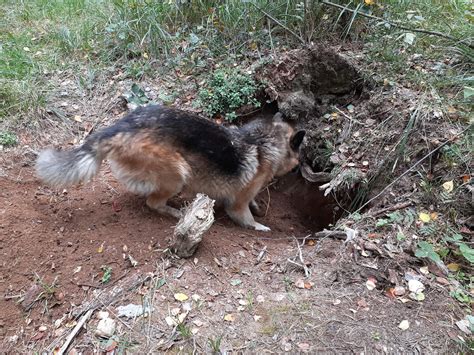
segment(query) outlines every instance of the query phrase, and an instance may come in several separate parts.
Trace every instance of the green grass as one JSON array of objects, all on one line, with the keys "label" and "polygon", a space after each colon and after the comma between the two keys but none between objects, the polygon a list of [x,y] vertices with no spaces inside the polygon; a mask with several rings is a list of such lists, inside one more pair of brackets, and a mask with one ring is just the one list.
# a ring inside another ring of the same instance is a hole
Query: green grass
[{"label": "green grass", "polygon": [[[463,96],[464,88],[474,84],[473,69],[474,51],[462,41],[472,40],[472,31],[474,15],[473,5],[468,0],[421,0],[417,1],[395,0],[386,0],[379,6],[374,6],[372,10],[375,15],[414,29],[424,29],[441,33],[460,40],[459,42],[434,35],[401,29],[394,26],[384,26],[380,23],[368,28],[368,33],[364,40],[368,43],[368,57],[369,63],[381,64],[387,72],[387,77],[397,82],[407,83],[419,91],[434,90],[446,95],[450,102],[445,104],[468,104],[473,102]],[[411,33],[415,35],[413,43],[406,41],[406,33]]]},{"label": "green grass", "polygon": [[[138,80],[178,68],[183,73],[194,76],[210,72],[219,61],[226,66],[253,61],[267,53],[300,45],[298,38],[315,41],[329,37],[357,38],[367,42],[368,63],[382,63],[389,78],[395,81],[405,81],[419,89],[432,89],[449,94],[449,99],[462,103],[470,102],[463,97],[464,87],[473,87],[472,63],[473,53],[468,46],[438,37],[417,33],[412,45],[403,42],[405,31],[394,27],[388,28],[377,21],[347,14],[313,0],[304,3],[287,0],[257,0],[248,2],[239,0],[197,0],[184,3],[158,0],[0,0],[2,10],[0,17],[0,120],[27,122],[36,117],[51,97],[51,90],[57,87],[63,73],[69,71],[78,77],[83,87],[90,93],[96,76],[109,68],[121,69],[129,78]],[[415,27],[438,31],[457,38],[470,38],[474,15],[468,0],[421,0],[416,2],[403,0],[387,0],[371,6],[358,6],[359,10]],[[410,57],[420,54],[435,65],[455,56],[459,58],[455,64],[442,67],[443,73],[433,75],[432,71],[406,64]],[[355,9],[361,1],[333,1]],[[269,19],[263,12],[280,21],[281,26]]]}]

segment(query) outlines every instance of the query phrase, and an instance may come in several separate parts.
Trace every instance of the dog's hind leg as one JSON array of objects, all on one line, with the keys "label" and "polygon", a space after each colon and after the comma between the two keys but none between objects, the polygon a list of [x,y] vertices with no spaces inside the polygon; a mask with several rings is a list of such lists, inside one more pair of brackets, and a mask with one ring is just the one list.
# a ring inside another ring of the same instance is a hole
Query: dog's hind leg
[{"label": "dog's hind leg", "polygon": [[261,217],[265,216],[265,214],[258,204],[255,200],[256,199],[252,199],[249,204],[249,207],[252,214],[256,216]]},{"label": "dog's hind leg", "polygon": [[179,210],[167,205],[167,200],[180,192],[181,188],[177,186],[173,189],[168,187],[160,186],[160,189],[153,192],[147,197],[146,203],[148,207],[157,211],[162,214],[170,216],[176,218],[181,218],[182,214]]}]

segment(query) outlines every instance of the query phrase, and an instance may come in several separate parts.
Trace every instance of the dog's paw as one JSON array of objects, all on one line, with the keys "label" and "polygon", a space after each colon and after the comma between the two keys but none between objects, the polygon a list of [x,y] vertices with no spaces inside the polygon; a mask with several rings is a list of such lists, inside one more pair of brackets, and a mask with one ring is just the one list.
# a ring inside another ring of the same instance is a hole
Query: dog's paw
[{"label": "dog's paw", "polygon": [[268,227],[259,223],[255,223],[254,227],[255,229],[255,230],[259,231],[268,232],[272,230]]}]

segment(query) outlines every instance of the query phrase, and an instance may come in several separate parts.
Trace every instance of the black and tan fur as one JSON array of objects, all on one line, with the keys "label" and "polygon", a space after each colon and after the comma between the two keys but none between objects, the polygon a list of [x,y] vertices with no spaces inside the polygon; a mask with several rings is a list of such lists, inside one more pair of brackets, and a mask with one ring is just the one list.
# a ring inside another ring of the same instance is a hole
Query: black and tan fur
[{"label": "black and tan fur", "polygon": [[192,193],[201,192],[223,203],[229,216],[240,225],[258,230],[267,231],[271,229],[256,222],[251,212],[259,211],[254,199],[264,185],[274,177],[285,174],[298,165],[298,149],[304,137],[305,131],[294,132],[290,125],[279,120],[270,122],[261,120],[254,121],[240,128],[227,128],[188,112],[160,106],[149,106],[133,111],[113,125],[90,136],[82,146],[69,151],[45,150],[39,155],[36,166],[37,175],[45,182],[57,187],[70,185],[89,180],[97,173],[103,160],[108,158],[115,176],[130,191],[147,197],[146,203],[151,208],[168,215],[180,217],[179,211],[167,205],[168,199],[183,191]]}]

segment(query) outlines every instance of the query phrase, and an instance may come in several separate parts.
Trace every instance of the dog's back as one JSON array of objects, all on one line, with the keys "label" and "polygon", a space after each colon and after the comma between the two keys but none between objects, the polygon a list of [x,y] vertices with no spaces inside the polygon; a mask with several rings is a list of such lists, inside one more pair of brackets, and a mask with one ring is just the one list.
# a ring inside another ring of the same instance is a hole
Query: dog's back
[{"label": "dog's back", "polygon": [[254,198],[263,185],[275,175],[287,172],[297,164],[297,149],[291,146],[295,138],[301,143],[302,138],[301,133],[297,138],[289,125],[281,122],[273,123],[253,123],[240,129],[229,129],[190,113],[175,109],[158,106],[150,106],[135,110],[114,125],[94,134],[80,147],[68,152],[46,151],[39,156],[37,164],[38,175],[46,182],[58,186],[71,184],[90,179],[98,171],[101,161],[108,157],[115,175],[130,191],[147,196],[147,206],[179,218],[180,212],[166,205],[167,200],[184,189],[194,192],[203,192],[215,199],[224,200],[229,216],[242,225],[263,230],[267,228],[256,223],[248,209]]}]

